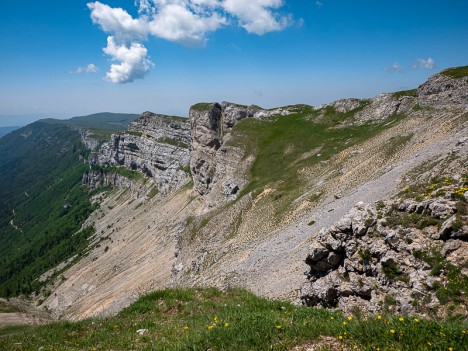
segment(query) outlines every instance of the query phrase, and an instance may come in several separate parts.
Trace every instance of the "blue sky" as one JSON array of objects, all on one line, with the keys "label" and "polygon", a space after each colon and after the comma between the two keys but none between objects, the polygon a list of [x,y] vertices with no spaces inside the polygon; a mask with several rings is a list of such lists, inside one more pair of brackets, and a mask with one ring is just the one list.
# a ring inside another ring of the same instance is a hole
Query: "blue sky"
[{"label": "blue sky", "polygon": [[270,107],[299,103],[315,105],[346,97],[372,97],[381,92],[415,88],[440,69],[468,64],[468,0],[423,1],[268,0],[143,0],[135,4],[134,0],[102,0],[98,2],[76,0],[4,1],[0,13],[0,115],[33,114],[49,115],[62,118],[104,111],[140,113],[147,110],[165,114],[187,115],[190,105],[203,101],[226,101]]}]

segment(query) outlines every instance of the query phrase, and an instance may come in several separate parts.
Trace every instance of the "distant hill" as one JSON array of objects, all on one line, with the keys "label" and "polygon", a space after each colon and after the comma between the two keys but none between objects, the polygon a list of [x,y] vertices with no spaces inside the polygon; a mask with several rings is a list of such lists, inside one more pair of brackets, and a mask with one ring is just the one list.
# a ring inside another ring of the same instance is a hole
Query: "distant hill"
[{"label": "distant hill", "polygon": [[135,114],[126,114],[116,113],[102,112],[104,113],[99,113],[83,116],[74,117],[70,119],[66,120],[48,119],[44,119],[43,122],[49,122],[61,124],[74,125],[81,126],[87,128],[105,130],[115,131],[119,131],[126,130],[128,125],[133,121],[141,115]]},{"label": "distant hill", "polygon": [[19,126],[9,126],[7,127],[0,127],[0,138],[4,136],[17,129],[22,128]]}]

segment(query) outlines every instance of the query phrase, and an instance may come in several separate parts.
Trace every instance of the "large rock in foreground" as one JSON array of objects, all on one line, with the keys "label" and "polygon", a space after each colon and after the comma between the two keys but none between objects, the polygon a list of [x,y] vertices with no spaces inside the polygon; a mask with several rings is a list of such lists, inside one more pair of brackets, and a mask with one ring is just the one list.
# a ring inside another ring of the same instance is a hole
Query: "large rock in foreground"
[{"label": "large rock in foreground", "polygon": [[369,312],[377,312],[385,309],[406,313],[425,312],[438,309],[442,305],[452,303],[466,313],[466,299],[464,295],[468,279],[467,258],[468,246],[468,205],[462,193],[466,187],[467,179],[458,176],[458,181],[451,178],[426,187],[426,199],[401,199],[369,205],[359,203],[344,217],[330,227],[322,229],[311,246],[305,262],[311,267],[307,274],[308,282],[301,287],[301,298],[304,304],[314,306],[336,307],[343,310],[351,310],[356,307]]}]

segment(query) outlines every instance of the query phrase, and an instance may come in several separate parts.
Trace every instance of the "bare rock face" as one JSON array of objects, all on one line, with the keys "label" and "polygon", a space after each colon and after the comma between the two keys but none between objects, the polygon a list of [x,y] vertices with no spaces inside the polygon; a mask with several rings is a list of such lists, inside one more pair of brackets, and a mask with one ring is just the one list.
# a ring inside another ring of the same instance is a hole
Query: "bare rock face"
[{"label": "bare rock face", "polygon": [[468,76],[455,79],[446,73],[448,71],[443,71],[432,76],[423,84],[417,89],[418,100],[419,100],[421,106],[428,107],[443,108],[448,105],[460,105],[467,109],[468,109]]},{"label": "bare rock face", "polygon": [[360,107],[361,107],[361,102],[362,100],[354,98],[350,98],[346,99],[341,99],[334,102],[328,105],[329,106],[334,107],[337,112],[344,113],[351,111]]},{"label": "bare rock face", "polygon": [[[468,205],[457,193],[464,188],[466,180],[442,186],[438,189],[434,186],[427,188],[434,192],[426,200],[400,199],[377,203],[373,205],[359,203],[346,215],[330,227],[322,229],[311,246],[305,261],[311,269],[307,272],[308,282],[301,287],[301,298],[304,304],[314,306],[336,307],[349,312],[355,306],[369,312],[378,312],[385,308],[405,313],[415,313],[444,304],[439,298],[443,294],[439,290],[444,289],[450,284],[449,275],[458,274],[460,279],[468,279],[466,270],[468,242],[468,216],[466,212]],[[437,264],[442,264],[445,269],[439,271]],[[455,290],[454,285],[447,288]]]},{"label": "bare rock face", "polygon": [[190,110],[190,117],[192,137],[192,145],[190,155],[190,166],[195,187],[198,193],[203,196],[209,207],[234,199],[238,196],[239,192],[247,182],[245,174],[252,161],[243,159],[243,151],[241,147],[226,145],[231,136],[232,128],[240,121],[246,118],[264,118],[278,113],[283,114],[290,113],[285,110],[264,110],[256,106],[244,106],[227,102],[220,103],[200,104],[193,106]]},{"label": "bare rock face", "polygon": [[112,167],[123,167],[127,169],[140,172],[153,179],[160,192],[164,194],[178,188],[189,181],[190,177],[188,173],[184,168],[189,164],[189,149],[191,141],[190,126],[187,119],[179,117],[173,117],[144,112],[140,118],[130,124],[128,132],[111,135],[110,141],[102,145],[100,149],[92,158],[90,162],[93,167],[101,167],[97,170],[91,171],[84,179],[93,188],[99,182],[110,183],[104,173]]},{"label": "bare rock face", "polygon": [[217,103],[213,104],[199,104],[192,107],[189,114],[191,123],[192,141],[192,148],[190,156],[190,166],[193,177],[196,190],[202,195],[209,193],[215,180],[216,166],[215,156],[222,143],[222,107]]}]

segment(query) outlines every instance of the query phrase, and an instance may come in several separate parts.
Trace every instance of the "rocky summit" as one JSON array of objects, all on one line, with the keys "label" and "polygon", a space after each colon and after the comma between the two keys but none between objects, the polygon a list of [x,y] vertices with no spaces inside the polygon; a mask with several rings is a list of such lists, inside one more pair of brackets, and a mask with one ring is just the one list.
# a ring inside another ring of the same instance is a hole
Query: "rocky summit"
[{"label": "rocky summit", "polygon": [[[345,99],[317,107],[298,105],[269,109],[226,102],[197,104],[190,108],[188,119],[145,112],[124,131],[115,133],[106,141],[93,146],[82,182],[92,191],[96,209],[82,226],[93,229],[85,252],[61,270],[60,279],[54,270],[43,276],[48,283],[48,293],[39,293],[40,304],[56,317],[75,319],[116,313],[148,291],[168,287],[213,286],[223,288],[239,285],[265,297],[286,299],[312,306],[323,306],[348,310],[357,308],[370,312],[386,310],[436,315],[455,310],[466,312],[467,192],[468,78],[463,68],[455,68],[436,74],[416,89],[379,95],[371,99]],[[82,139],[90,135],[81,132]]]}]

